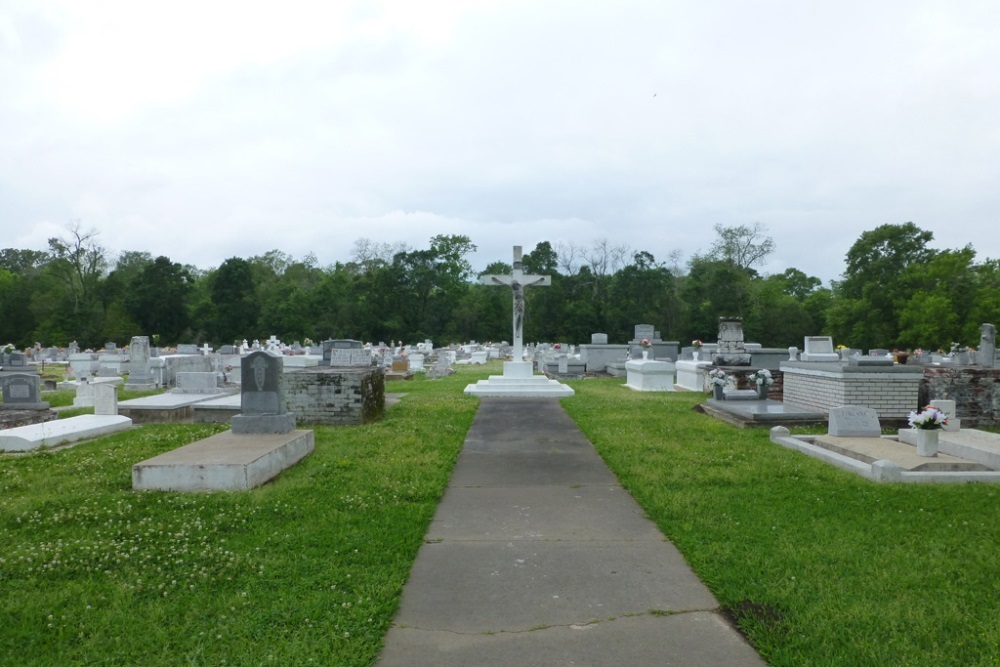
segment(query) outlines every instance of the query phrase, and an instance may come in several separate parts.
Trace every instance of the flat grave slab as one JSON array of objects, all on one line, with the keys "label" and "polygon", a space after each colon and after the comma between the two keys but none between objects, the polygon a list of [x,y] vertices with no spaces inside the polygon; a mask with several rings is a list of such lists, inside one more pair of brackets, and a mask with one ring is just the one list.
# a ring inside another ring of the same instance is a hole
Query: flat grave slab
[{"label": "flat grave slab", "polygon": [[890,460],[904,470],[913,471],[935,471],[990,470],[986,466],[957,457],[941,453],[933,457],[918,456],[915,446],[899,441],[893,438],[816,436],[813,441],[815,444],[867,463],[873,463],[879,460]]},{"label": "flat grave slab", "polygon": [[137,423],[184,421],[192,419],[194,414],[193,406],[197,403],[215,399],[218,395],[208,394],[185,394],[164,393],[118,402],[118,413],[130,418]]},{"label": "flat grave slab", "polygon": [[[962,429],[958,431],[941,430],[939,437],[939,452],[981,463],[992,469],[1000,470],[1000,434],[993,433],[976,429]],[[915,445],[915,437],[909,429],[902,429],[899,436],[901,441]]]},{"label": "flat grave slab", "polygon": [[262,485],[312,452],[314,448],[314,435],[312,430],[295,430],[287,433],[275,434],[235,434],[231,431],[221,433],[135,464],[132,469],[133,490],[176,491],[248,490]]},{"label": "flat grave slab", "polygon": [[45,447],[55,447],[113,433],[131,428],[133,421],[127,417],[116,415],[81,415],[76,417],[19,427],[0,431],[0,451],[29,451]]},{"label": "flat grave slab", "polygon": [[733,424],[744,426],[773,426],[777,424],[789,424],[798,425],[826,423],[827,418],[825,414],[794,406],[770,399],[753,401],[747,400],[736,401],[708,399],[701,406],[705,413]]},{"label": "flat grave slab", "polygon": [[1000,470],[994,469],[972,458],[943,452],[940,447],[937,456],[918,456],[914,446],[901,442],[895,437],[839,437],[827,435],[817,436],[792,436],[785,426],[778,426],[771,429],[770,438],[772,442],[877,482],[938,483],[966,483],[971,482],[1000,483]]}]

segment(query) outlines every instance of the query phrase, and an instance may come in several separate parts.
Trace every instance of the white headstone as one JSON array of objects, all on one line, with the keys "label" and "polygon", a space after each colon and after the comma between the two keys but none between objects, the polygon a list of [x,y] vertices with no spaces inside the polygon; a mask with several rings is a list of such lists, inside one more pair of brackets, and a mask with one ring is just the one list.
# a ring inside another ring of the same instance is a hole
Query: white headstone
[{"label": "white headstone", "polygon": [[100,383],[93,385],[95,415],[109,415],[116,416],[118,413],[117,386],[115,383]]},{"label": "white headstone", "polygon": [[872,408],[857,406],[843,406],[830,409],[828,434],[837,437],[852,437],[877,438],[881,436],[881,428],[876,411]]}]

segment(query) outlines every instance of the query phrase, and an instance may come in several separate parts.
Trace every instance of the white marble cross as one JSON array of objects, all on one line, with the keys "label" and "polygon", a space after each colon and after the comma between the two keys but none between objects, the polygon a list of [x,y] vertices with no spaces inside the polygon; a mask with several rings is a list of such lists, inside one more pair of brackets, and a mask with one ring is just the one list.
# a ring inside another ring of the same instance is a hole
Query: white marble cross
[{"label": "white marble cross", "polygon": [[551,286],[551,276],[531,275],[523,274],[522,263],[522,246],[513,246],[513,270],[511,275],[485,275],[481,277],[481,283],[489,285],[503,285],[511,288],[513,297],[513,341],[512,360],[521,361],[523,357],[523,325],[525,306],[524,288],[531,286]]}]

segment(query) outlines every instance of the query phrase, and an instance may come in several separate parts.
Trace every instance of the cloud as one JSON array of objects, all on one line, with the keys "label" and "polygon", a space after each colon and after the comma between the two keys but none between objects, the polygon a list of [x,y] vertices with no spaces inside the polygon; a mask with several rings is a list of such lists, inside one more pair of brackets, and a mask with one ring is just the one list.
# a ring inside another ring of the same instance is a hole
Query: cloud
[{"label": "cloud", "polygon": [[234,255],[249,256],[277,249],[296,256],[313,251],[322,264],[348,260],[353,241],[361,236],[424,247],[435,234],[467,234],[478,247],[477,265],[509,260],[510,246],[562,241],[585,245],[602,237],[653,253],[660,261],[676,250],[688,257],[711,246],[713,225],[766,224],[778,247],[764,270],[779,272],[792,265],[827,280],[839,276],[846,251],[865,229],[909,221],[934,232],[943,248],[974,243],[981,257],[1000,257],[1000,240],[989,234],[997,208],[1000,87],[992,71],[1000,50],[988,30],[1000,16],[992,3],[918,6],[900,2],[817,5],[783,2],[686,4],[631,0],[619,3],[558,2],[511,2],[177,3],[160,7],[131,2],[20,4],[0,17],[0,208],[22,243],[40,243],[72,218],[101,231],[100,242],[115,250],[144,250],[207,269]]}]

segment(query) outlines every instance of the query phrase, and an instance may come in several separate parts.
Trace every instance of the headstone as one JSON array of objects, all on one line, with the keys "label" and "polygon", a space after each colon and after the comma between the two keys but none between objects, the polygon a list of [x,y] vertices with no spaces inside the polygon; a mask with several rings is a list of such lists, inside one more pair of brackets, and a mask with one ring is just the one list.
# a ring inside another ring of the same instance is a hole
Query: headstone
[{"label": "headstone", "polygon": [[225,393],[225,391],[219,387],[219,375],[215,372],[180,371],[176,373],[176,386],[170,393],[189,394],[214,394]]},{"label": "headstone", "polygon": [[0,376],[0,390],[4,402],[0,405],[0,409],[7,410],[46,410],[50,407],[49,403],[40,400],[41,388],[40,376],[32,373],[10,373]]},{"label": "headstone", "polygon": [[95,415],[111,415],[115,416],[118,414],[117,385],[114,383],[100,383],[93,386],[94,397],[93,402]]},{"label": "headstone", "polygon": [[328,365],[332,367],[360,367],[372,365],[372,356],[370,351],[362,348],[331,348],[328,355],[325,354],[324,362],[319,365]]},{"label": "headstone", "polygon": [[281,382],[283,367],[282,357],[266,351],[255,351],[241,359],[241,413],[232,418],[232,431],[237,434],[268,433],[287,433],[295,429],[295,414],[286,411]]},{"label": "headstone", "polygon": [[82,382],[76,387],[76,393],[73,402],[73,407],[91,407],[95,405],[95,393],[94,389],[96,385],[84,378]]},{"label": "headstone", "polygon": [[826,336],[808,336],[804,338],[804,350],[800,356],[800,360],[804,362],[837,362],[841,360],[840,355],[835,351],[833,346],[832,337]]},{"label": "headstone", "polygon": [[993,368],[995,365],[995,348],[996,328],[993,324],[987,323],[983,323],[980,328],[981,336],[977,359],[978,365],[987,368]]},{"label": "headstone", "polygon": [[637,324],[634,328],[634,339],[637,341],[647,340],[651,341],[657,338],[654,325],[646,324]]},{"label": "headstone", "polygon": [[712,362],[720,366],[748,366],[751,362],[751,355],[746,351],[742,326],[742,318],[730,317],[719,317],[719,324],[718,347]]},{"label": "headstone", "polygon": [[451,367],[450,363],[453,359],[454,352],[448,353],[440,351],[436,360],[433,366],[426,374],[428,378],[436,378],[450,375],[456,372]]},{"label": "headstone", "polygon": [[150,370],[150,359],[149,338],[145,336],[136,336],[131,339],[129,351],[130,358],[129,373],[126,388],[139,391],[155,389],[156,383]]},{"label": "headstone", "polygon": [[856,406],[843,406],[830,409],[828,434],[837,437],[850,437],[877,438],[881,436],[881,428],[876,411],[871,408]]},{"label": "headstone", "polygon": [[104,348],[107,351],[115,351],[117,348],[116,343],[112,342],[106,342]]},{"label": "headstone", "polygon": [[425,354],[415,353],[409,354],[410,370],[416,372],[424,372],[425,370],[424,364],[425,358]]},{"label": "headstone", "polygon": [[69,345],[67,351],[70,355],[74,354],[78,354],[80,351],[78,342],[74,340]]},{"label": "headstone", "polygon": [[177,349],[177,354],[182,355],[197,355],[201,353],[197,345],[193,344],[178,344]]},{"label": "headstone", "polygon": [[27,357],[23,352],[15,351],[8,355],[7,363],[8,369],[16,369],[23,372],[27,369]]}]

